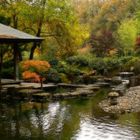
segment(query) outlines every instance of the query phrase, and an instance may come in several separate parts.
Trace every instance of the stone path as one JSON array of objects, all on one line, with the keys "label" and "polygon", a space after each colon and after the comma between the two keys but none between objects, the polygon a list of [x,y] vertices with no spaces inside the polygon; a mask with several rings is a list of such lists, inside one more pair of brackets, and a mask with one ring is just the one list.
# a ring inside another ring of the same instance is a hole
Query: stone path
[{"label": "stone path", "polygon": [[[23,82],[19,85],[24,86],[26,87],[27,85],[27,87],[30,86],[34,88],[40,88],[40,86],[41,88],[40,83],[29,83]],[[51,83],[47,83],[49,84],[43,84],[43,88],[48,87],[56,87],[58,85]]]},{"label": "stone path", "polygon": [[[16,81],[13,85],[13,81],[9,81],[9,80],[5,82],[9,83],[12,82],[12,84],[5,84],[2,86],[4,90],[2,95],[4,99],[7,99],[7,97],[11,99],[11,98],[14,99],[14,98],[19,99],[17,98],[22,99],[26,98],[28,100],[40,101],[53,100],[68,98],[72,98],[83,97],[91,96],[95,95],[95,91],[99,90],[101,88],[97,86],[97,84],[82,85],[72,84],[61,83],[57,84],[50,83],[46,84],[43,84],[43,89],[40,89],[40,83],[32,83],[22,82],[19,84],[16,83]],[[55,93],[49,92],[49,91],[57,89],[58,88],[64,88],[73,89],[73,91],[67,91],[63,93]]]}]

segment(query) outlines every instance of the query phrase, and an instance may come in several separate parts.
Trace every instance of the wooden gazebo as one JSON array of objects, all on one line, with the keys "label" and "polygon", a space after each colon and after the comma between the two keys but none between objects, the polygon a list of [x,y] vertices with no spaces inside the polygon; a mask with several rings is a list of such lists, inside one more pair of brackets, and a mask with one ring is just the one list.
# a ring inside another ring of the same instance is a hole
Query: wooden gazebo
[{"label": "wooden gazebo", "polygon": [[[23,44],[32,42],[41,43],[41,42],[43,39],[39,37],[36,37],[26,33],[13,28],[9,26],[4,25],[0,23],[0,44],[1,46],[0,47],[2,50],[3,45],[2,44],[8,44],[14,47],[13,50],[14,48],[14,55],[13,53],[14,57],[15,73],[15,80],[18,80],[18,55],[15,48],[18,47],[20,47],[20,44]],[[2,68],[2,58],[1,56],[0,59],[0,82],[1,84],[1,80],[2,76],[1,74]],[[0,50],[1,53],[0,53],[2,57],[2,52]]]}]

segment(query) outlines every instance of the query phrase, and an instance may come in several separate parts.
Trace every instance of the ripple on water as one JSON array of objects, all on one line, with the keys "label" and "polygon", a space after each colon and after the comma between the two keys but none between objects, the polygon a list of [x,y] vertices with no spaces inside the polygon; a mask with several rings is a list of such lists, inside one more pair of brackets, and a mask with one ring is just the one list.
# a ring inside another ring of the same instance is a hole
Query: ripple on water
[{"label": "ripple on water", "polygon": [[134,134],[132,130],[126,127],[121,127],[116,124],[111,122],[112,123],[101,123],[101,120],[98,121],[97,119],[93,121],[94,120],[90,121],[89,119],[82,119],[80,123],[80,129],[76,132],[75,136],[73,136],[72,140],[93,140],[91,139],[96,140],[134,140],[136,139],[136,135]]},{"label": "ripple on water", "polygon": [[[52,102],[44,104],[45,108],[41,109],[37,105],[37,108],[33,108],[29,109],[29,108],[19,111],[20,108],[15,108],[18,110],[11,110],[14,112],[10,113],[10,109],[11,108],[7,107],[8,113],[3,114],[1,111],[0,118],[0,138],[6,134],[9,134],[9,137],[15,138],[17,132],[17,127],[19,127],[19,135],[22,140],[25,136],[28,139],[42,139],[42,137],[49,140],[53,139],[54,140],[68,139],[77,140],[140,140],[139,136],[140,134],[140,123],[139,114],[128,114],[120,116],[115,117],[111,115],[105,114],[101,114],[95,109],[93,113],[93,104],[92,106],[93,101],[87,100],[83,102],[85,104],[70,102]],[[11,134],[8,133],[11,132]]]}]

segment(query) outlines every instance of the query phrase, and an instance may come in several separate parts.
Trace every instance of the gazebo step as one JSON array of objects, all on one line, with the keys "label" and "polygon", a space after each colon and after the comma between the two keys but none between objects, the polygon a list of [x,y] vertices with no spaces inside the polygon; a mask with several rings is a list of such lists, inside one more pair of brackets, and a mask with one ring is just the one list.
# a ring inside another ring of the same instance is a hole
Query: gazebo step
[{"label": "gazebo step", "polygon": [[18,90],[23,89],[33,89],[33,87],[29,85],[30,86],[23,86],[15,84],[13,85],[5,85],[1,86],[4,88],[8,88],[6,89],[11,88],[20,89]]},{"label": "gazebo step", "polygon": [[7,79],[2,79],[2,85],[12,85],[19,84],[23,81],[21,80],[19,80],[15,81],[17,80]]}]

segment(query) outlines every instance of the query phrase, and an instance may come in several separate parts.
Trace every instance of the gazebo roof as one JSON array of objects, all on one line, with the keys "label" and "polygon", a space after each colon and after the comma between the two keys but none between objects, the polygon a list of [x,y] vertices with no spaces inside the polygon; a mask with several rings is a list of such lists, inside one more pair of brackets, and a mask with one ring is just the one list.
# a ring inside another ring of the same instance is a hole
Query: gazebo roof
[{"label": "gazebo roof", "polygon": [[39,37],[36,37],[27,33],[20,31],[9,26],[4,25],[0,23],[0,43],[21,43],[36,42],[41,42],[43,39]]}]

